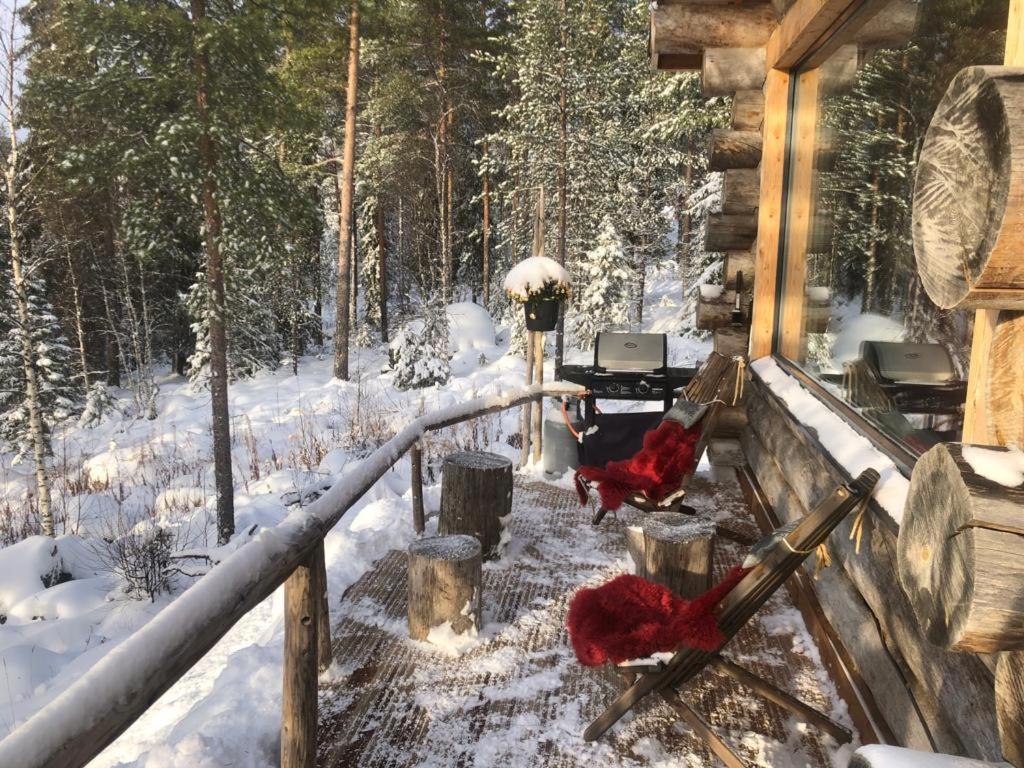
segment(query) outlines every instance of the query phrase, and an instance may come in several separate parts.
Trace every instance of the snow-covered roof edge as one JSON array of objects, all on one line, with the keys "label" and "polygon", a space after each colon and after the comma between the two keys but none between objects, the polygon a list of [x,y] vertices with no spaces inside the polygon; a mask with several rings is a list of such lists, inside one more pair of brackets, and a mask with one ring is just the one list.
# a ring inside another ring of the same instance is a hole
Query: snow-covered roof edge
[{"label": "snow-covered roof edge", "polygon": [[771,391],[779,397],[796,420],[817,433],[818,439],[834,460],[853,477],[869,467],[879,471],[880,479],[875,491],[874,498],[896,524],[901,524],[910,482],[900,471],[894,462],[802,385],[796,378],[783,371],[773,359],[766,357],[752,362],[750,367]]}]

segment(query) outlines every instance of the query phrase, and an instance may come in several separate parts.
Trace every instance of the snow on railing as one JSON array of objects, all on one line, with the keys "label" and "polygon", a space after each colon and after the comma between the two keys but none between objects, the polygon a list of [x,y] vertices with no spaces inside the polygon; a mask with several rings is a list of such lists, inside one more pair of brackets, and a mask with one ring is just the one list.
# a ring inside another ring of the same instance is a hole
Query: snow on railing
[{"label": "snow on railing", "polygon": [[296,568],[310,562],[326,533],[424,434],[484,415],[513,408],[549,396],[582,395],[582,387],[560,382],[525,387],[499,395],[476,399],[417,418],[358,465],[357,469],[308,507],[294,509],[277,527],[264,529],[220,563],[150,621],[103,658],[45,707],[0,741],[0,766],[23,768],[58,768],[84,765],[109,745],[216,644],[242,617],[281,586]]}]

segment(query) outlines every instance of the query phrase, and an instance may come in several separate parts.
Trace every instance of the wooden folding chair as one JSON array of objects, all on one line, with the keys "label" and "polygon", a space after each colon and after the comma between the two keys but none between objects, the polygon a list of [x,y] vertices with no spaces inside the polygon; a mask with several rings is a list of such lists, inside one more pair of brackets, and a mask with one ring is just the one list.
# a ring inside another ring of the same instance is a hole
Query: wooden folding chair
[{"label": "wooden folding chair", "polygon": [[[717,423],[722,405],[735,404],[742,384],[738,377],[742,376],[740,358],[732,358],[713,352],[684,389],[679,401],[708,405],[707,409],[700,421],[700,434],[694,449],[693,467],[682,478],[678,488],[660,501],[656,501],[641,493],[633,493],[626,497],[625,503],[644,512],[684,512],[682,501],[689,483],[695,473]],[[609,510],[601,504],[592,519],[592,525],[598,525]],[[590,488],[584,480],[584,487]]]},{"label": "wooden folding chair", "polygon": [[[828,733],[840,743],[848,743],[852,736],[847,729],[769,682],[721,656],[718,651],[708,652],[679,646],[668,661],[650,665],[625,664],[615,667],[628,687],[584,732],[584,740],[595,741],[648,694],[656,693],[672,707],[728,768],[744,768],[744,763],[703,718],[680,694],[683,687],[706,667],[730,677],[810,724]],[[867,469],[851,482],[840,486],[794,527],[780,529],[764,539],[753,551],[764,553],[759,561],[726,596],[715,610],[718,623],[727,643],[751,618],[808,556],[822,544],[848,513],[868,499],[880,476],[874,469]]]}]

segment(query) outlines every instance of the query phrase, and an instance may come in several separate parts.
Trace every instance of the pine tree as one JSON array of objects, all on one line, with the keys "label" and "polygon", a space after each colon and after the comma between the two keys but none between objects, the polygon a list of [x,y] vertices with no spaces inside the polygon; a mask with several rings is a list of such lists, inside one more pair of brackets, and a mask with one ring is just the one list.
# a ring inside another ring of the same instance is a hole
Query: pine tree
[{"label": "pine tree", "polygon": [[425,304],[422,309],[422,321],[409,322],[401,329],[389,346],[389,350],[397,388],[404,390],[446,384],[450,376],[449,363],[450,359],[447,315],[444,307],[436,301]]},{"label": "pine tree", "polygon": [[579,349],[591,349],[598,331],[620,330],[628,324],[631,295],[631,275],[624,267],[626,260],[624,245],[610,218],[606,217],[603,221],[594,248],[586,252],[577,269],[575,283],[581,287],[573,316],[573,340]]},{"label": "pine tree", "polygon": [[[46,296],[45,286],[39,278],[30,278],[26,281],[27,323],[20,323],[15,315],[0,318],[0,438],[14,451],[16,462],[33,452],[33,440],[23,355],[24,347],[30,350],[33,372],[38,390],[36,407],[42,423],[46,456],[51,454],[49,438],[52,427],[80,412],[81,393],[74,381],[74,353]],[[8,286],[5,298],[9,306],[15,306],[16,301],[14,281],[9,279],[9,271],[2,274]]]}]

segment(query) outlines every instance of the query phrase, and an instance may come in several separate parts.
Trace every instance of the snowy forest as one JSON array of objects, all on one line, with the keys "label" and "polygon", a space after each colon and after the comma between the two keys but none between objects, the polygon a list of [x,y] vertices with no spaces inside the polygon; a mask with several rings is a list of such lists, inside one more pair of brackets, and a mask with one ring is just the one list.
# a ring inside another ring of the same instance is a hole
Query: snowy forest
[{"label": "snowy forest", "polygon": [[[656,75],[647,62],[647,3],[630,0],[524,0],[520,2],[208,2],[172,3],[41,0],[18,9],[5,34],[6,86],[5,282],[9,296],[0,319],[0,436],[17,460],[34,463],[36,487],[6,509],[20,533],[55,533],[50,490],[51,434],[63,424],[96,425],[113,409],[139,419],[156,419],[161,377],[169,371],[210,392],[221,543],[233,533],[228,387],[263,370],[299,372],[304,355],[331,356],[336,378],[349,379],[351,348],[387,345],[396,385],[407,390],[448,381],[446,305],[475,301],[508,327],[513,352],[521,342],[522,318],[499,287],[507,268],[529,254],[537,192],[544,189],[548,253],[567,265],[580,287],[566,311],[566,334],[585,349],[597,329],[642,322],[646,268],[667,259],[677,264],[686,285],[710,264],[697,241],[700,215],[714,191],[702,169],[706,134],[725,120],[727,103],[702,100],[695,75]],[[559,332],[554,355],[561,362],[565,337]]]}]

